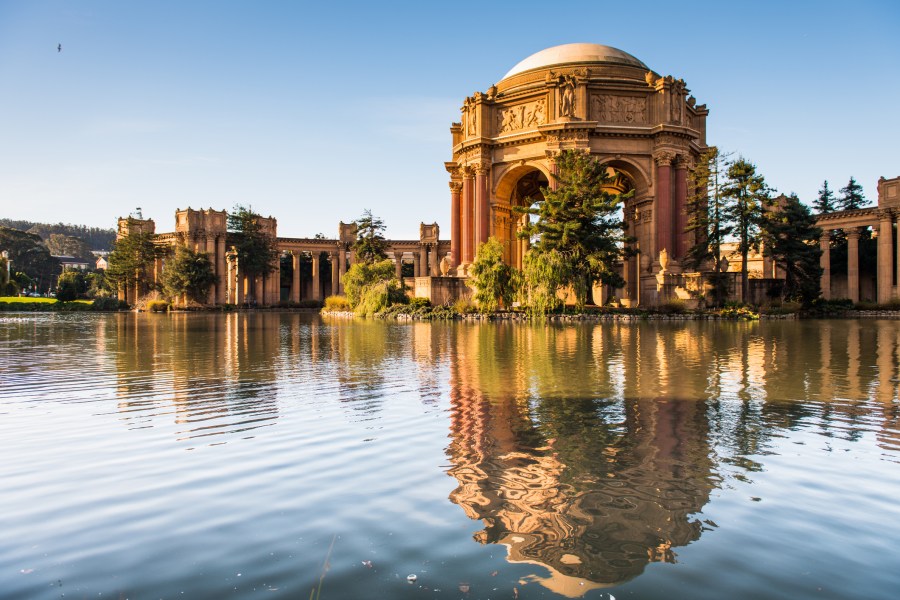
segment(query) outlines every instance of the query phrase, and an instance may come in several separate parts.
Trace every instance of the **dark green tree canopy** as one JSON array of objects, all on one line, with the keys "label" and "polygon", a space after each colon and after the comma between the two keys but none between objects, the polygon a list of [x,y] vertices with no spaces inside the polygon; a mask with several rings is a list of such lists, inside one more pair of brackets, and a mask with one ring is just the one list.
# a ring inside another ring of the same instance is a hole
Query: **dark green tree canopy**
[{"label": "dark green tree canopy", "polygon": [[556,189],[542,188],[544,199],[533,206],[516,209],[537,217],[536,221],[523,228],[519,236],[535,240],[528,252],[537,254],[556,253],[566,267],[561,279],[563,285],[572,285],[578,306],[583,307],[594,280],[619,287],[624,283],[616,265],[625,253],[625,245],[629,240],[625,233],[625,224],[621,212],[621,205],[630,194],[613,194],[604,189],[612,180],[607,167],[586,153],[567,149],[557,156]]},{"label": "dark green tree canopy", "polygon": [[829,188],[827,179],[825,180],[822,187],[819,191],[816,199],[813,204],[815,209],[818,214],[828,213],[836,210],[836,199],[833,192]]},{"label": "dark green tree canopy", "polygon": [[176,245],[174,257],[167,261],[163,274],[162,281],[164,291],[169,298],[176,298],[185,294],[194,302],[205,303],[210,289],[216,279],[213,266],[206,253],[196,252],[185,246]]},{"label": "dark green tree canopy", "polygon": [[357,237],[353,247],[357,260],[368,264],[372,264],[384,260],[387,256],[388,243],[383,234],[386,227],[381,219],[372,215],[371,210],[366,209],[361,217],[355,221],[357,228]]},{"label": "dark green tree canopy", "polygon": [[149,279],[149,273],[155,259],[162,256],[165,251],[154,244],[153,235],[149,233],[136,231],[118,239],[113,245],[113,249],[108,258],[108,267],[106,271],[106,277],[108,281],[118,287],[136,283],[145,287]]},{"label": "dark green tree canopy", "polygon": [[60,274],[61,268],[60,263],[52,256],[38,235],[6,227],[0,227],[0,251],[8,250],[12,273],[22,272],[43,291],[55,283],[56,277]]},{"label": "dark green tree canopy", "polygon": [[821,252],[818,241],[823,231],[816,226],[816,219],[809,207],[801,203],[796,195],[792,194],[766,213],[762,226],[765,255],[770,257],[785,272],[785,280],[781,298],[787,300],[798,301],[808,304],[820,295],[820,279],[822,270],[819,263]]},{"label": "dark green tree canopy", "polygon": [[854,210],[865,207],[869,204],[868,200],[864,197],[862,186],[851,176],[847,185],[839,191],[841,195],[838,201],[841,210]]},{"label": "dark green tree canopy", "polygon": [[237,205],[228,216],[228,229],[235,234],[229,238],[237,254],[238,264],[243,273],[251,277],[265,275],[275,270],[278,264],[279,253],[275,236],[264,230],[261,221],[261,216],[253,212],[251,207]]},{"label": "dark green tree canopy", "polygon": [[756,166],[741,156],[729,165],[722,193],[726,201],[724,212],[725,220],[734,225],[733,232],[737,239],[738,249],[742,258],[741,279],[743,299],[749,298],[748,254],[750,250],[758,248],[760,237],[760,229],[764,216],[764,209],[770,202],[769,197],[771,190],[767,185],[763,176],[756,171]]}]

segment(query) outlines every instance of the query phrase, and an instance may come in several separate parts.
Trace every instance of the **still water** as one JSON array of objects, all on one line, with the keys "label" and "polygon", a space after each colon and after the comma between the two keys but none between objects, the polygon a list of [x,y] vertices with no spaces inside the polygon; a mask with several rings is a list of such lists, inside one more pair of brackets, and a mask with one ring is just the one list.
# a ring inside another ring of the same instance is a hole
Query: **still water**
[{"label": "still water", "polygon": [[559,598],[718,599],[895,598],[900,585],[900,410],[899,398],[900,320],[550,325],[333,321],[315,315],[281,314],[171,315],[5,314],[0,321],[0,598],[297,598],[345,599],[380,598],[496,599]]}]

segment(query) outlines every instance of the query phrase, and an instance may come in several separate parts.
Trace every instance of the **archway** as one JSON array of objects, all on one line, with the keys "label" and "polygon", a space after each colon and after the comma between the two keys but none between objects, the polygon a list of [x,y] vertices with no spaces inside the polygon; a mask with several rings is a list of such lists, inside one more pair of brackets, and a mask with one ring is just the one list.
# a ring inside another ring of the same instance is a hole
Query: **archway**
[{"label": "archway", "polygon": [[495,206],[494,235],[504,246],[504,261],[518,269],[522,269],[522,262],[530,241],[518,238],[518,232],[529,222],[529,215],[516,212],[515,208],[530,206],[544,200],[543,189],[549,187],[548,177],[541,169],[529,166],[521,166],[508,171],[501,180],[495,196],[498,202]]}]

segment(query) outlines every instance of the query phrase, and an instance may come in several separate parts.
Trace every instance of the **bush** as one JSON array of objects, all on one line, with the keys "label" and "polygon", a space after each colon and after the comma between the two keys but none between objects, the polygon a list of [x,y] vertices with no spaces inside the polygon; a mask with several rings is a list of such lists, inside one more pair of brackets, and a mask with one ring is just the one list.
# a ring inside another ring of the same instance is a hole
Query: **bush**
[{"label": "bush", "polygon": [[686,306],[684,301],[679,298],[674,298],[663,303],[658,307],[658,311],[663,314],[683,314],[686,310]]},{"label": "bush", "polygon": [[458,315],[467,314],[476,312],[477,308],[469,297],[463,297],[458,299],[453,303],[452,308]]},{"label": "bush", "polygon": [[115,311],[127,309],[127,304],[124,302],[112,297],[104,297],[95,299],[90,308],[95,311]]},{"label": "bush", "polygon": [[57,290],[56,297],[59,302],[70,302],[77,299],[78,294],[75,286],[65,282],[61,282]]},{"label": "bush", "polygon": [[431,307],[431,303],[429,299],[420,297],[414,297],[409,300],[409,307],[410,311],[415,311],[424,308]]},{"label": "bush", "polygon": [[341,295],[332,295],[325,298],[324,305],[324,310],[334,312],[342,312],[350,310],[350,305],[346,297]]},{"label": "bush", "polygon": [[152,300],[147,303],[147,310],[151,312],[166,312],[170,310],[171,306],[168,301],[160,300]]}]

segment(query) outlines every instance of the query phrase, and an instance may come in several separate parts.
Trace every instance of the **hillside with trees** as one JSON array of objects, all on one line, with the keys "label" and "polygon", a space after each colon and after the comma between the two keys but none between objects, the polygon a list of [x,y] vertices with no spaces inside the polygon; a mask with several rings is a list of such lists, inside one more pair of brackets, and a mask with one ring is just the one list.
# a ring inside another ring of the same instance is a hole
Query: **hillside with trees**
[{"label": "hillside with trees", "polygon": [[[111,250],[117,232],[111,228],[107,229],[82,225],[65,224],[61,223],[51,224],[12,219],[0,218],[0,226],[37,235],[46,243],[50,242],[51,236],[63,236],[67,238],[75,238],[87,245],[87,251],[94,250]],[[57,253],[53,247],[51,253]],[[66,252],[61,254],[73,255]],[[61,242],[64,238],[58,238]]]}]

